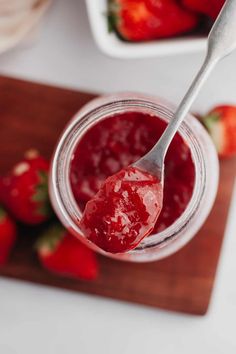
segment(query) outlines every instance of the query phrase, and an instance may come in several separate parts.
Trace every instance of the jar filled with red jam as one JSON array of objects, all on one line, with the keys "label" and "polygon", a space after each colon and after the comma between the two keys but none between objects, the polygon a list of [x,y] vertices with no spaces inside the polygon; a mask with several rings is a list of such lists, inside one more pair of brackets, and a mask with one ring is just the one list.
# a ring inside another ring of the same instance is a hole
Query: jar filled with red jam
[{"label": "jar filled with red jam", "polygon": [[[141,262],[146,262],[161,259],[177,251],[196,235],[211,210],[216,194],[218,182],[218,159],[213,145],[208,135],[200,123],[193,116],[189,115],[182,124],[170,146],[165,161],[164,195],[162,209],[151,234],[143,239],[135,248],[127,252],[114,254],[105,251],[87,239],[81,230],[79,225],[86,203],[98,192],[106,178],[114,174],[133,163],[148,152],[159,139],[173,115],[175,108],[162,99],[139,94],[124,94],[110,95],[97,98],[84,106],[69,123],[63,133],[56,148],[52,163],[50,183],[50,195],[53,206],[59,218],[67,229],[90,247],[106,256],[122,260]],[[114,218],[111,222],[118,222]]]}]

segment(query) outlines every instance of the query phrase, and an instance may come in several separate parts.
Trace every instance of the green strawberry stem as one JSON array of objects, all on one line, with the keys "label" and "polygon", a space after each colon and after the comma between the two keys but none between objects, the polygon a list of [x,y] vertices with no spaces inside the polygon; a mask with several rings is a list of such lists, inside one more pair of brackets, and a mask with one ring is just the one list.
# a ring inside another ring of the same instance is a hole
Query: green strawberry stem
[{"label": "green strawberry stem", "polygon": [[48,216],[52,214],[52,211],[49,199],[48,190],[48,174],[44,171],[38,171],[39,181],[38,185],[37,185],[35,194],[32,197],[32,201],[33,201],[39,204],[37,211],[39,215]]},{"label": "green strawberry stem", "polygon": [[110,33],[116,30],[117,21],[118,21],[117,11],[119,10],[119,5],[115,2],[117,1],[112,0],[108,0],[108,10],[107,14],[108,32]]},{"label": "green strawberry stem", "polygon": [[53,225],[42,234],[37,241],[35,245],[35,247],[38,251],[39,250],[44,247],[47,247],[48,250],[53,251],[57,246],[64,236],[65,232],[65,230],[61,224],[58,223]]},{"label": "green strawberry stem", "polygon": [[6,213],[2,207],[0,207],[0,222],[2,222],[2,220],[6,217]]},{"label": "green strawberry stem", "polygon": [[202,121],[204,125],[207,129],[209,131],[211,131],[214,125],[219,122],[220,116],[220,115],[216,113],[211,113],[213,114],[210,114],[202,118]]}]

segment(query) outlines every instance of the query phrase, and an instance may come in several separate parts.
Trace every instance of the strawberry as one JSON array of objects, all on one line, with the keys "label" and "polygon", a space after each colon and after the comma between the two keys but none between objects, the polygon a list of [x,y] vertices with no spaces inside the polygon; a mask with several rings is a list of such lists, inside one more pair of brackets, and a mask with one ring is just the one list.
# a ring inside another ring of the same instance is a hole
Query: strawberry
[{"label": "strawberry", "polygon": [[109,13],[108,20],[109,18],[110,29],[115,29],[120,35],[124,39],[132,41],[142,41],[173,36],[190,31],[195,28],[198,22],[198,16],[195,14],[181,7],[176,0],[109,0]]},{"label": "strawberry", "polygon": [[39,239],[36,245],[38,256],[41,263],[46,269],[54,273],[61,275],[88,280],[95,279],[98,273],[98,265],[95,253],[70,234],[60,225],[55,224],[42,235]]},{"label": "strawberry", "polygon": [[26,152],[23,160],[14,166],[11,172],[0,180],[0,199],[2,203],[15,218],[20,221],[27,224],[38,224],[48,219],[50,212],[50,207],[48,193],[48,176],[49,164],[36,150],[30,150]]},{"label": "strawberry", "polygon": [[212,138],[220,157],[228,157],[236,155],[236,106],[225,105],[216,107],[209,112],[205,117],[202,117],[202,121]]},{"label": "strawberry", "polygon": [[225,2],[225,0],[182,0],[182,4],[187,8],[190,10],[200,13],[204,14],[210,17],[214,20],[216,19],[219,13]]},{"label": "strawberry", "polygon": [[0,207],[0,265],[2,265],[6,263],[8,259],[11,250],[15,242],[16,238],[16,228],[15,224],[6,212]]}]

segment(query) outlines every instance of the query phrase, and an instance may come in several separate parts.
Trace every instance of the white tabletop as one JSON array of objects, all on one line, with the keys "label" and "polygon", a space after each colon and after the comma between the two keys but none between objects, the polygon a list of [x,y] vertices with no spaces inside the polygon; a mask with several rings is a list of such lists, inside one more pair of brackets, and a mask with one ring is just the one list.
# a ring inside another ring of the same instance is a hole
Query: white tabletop
[{"label": "white tabletop", "polygon": [[[235,320],[236,314],[236,260],[236,217],[231,217],[228,225],[213,298],[209,312],[205,317],[187,316],[120,302],[8,280],[0,278],[0,354],[26,354],[107,353],[119,354],[124,353],[158,353],[165,354],[174,353],[190,354],[209,353],[220,354],[225,353],[230,354],[236,352]],[[143,60],[134,60],[126,61],[111,59],[101,54],[94,44],[90,31],[84,3],[80,0],[56,0],[43,22],[39,36],[30,44],[22,46],[0,56],[0,73],[42,82],[100,92],[129,91],[141,91],[162,96],[176,103],[180,100],[203,58],[203,53],[191,55]],[[236,53],[219,65],[202,92],[195,104],[195,109],[204,113],[215,104],[229,102],[236,103]],[[236,215],[236,202],[231,208],[231,216]]]}]

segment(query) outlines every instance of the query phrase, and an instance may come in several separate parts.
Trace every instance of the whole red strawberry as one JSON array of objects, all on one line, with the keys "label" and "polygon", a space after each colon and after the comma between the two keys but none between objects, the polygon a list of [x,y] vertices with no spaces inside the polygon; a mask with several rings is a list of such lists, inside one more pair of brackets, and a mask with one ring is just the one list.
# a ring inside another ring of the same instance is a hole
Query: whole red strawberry
[{"label": "whole red strawberry", "polygon": [[98,265],[95,253],[83,244],[59,225],[53,225],[49,230],[45,232],[38,241],[36,246],[39,259],[43,266],[50,271],[58,274],[75,278],[79,278],[87,280],[91,280],[96,278],[98,273]]},{"label": "whole red strawberry", "polygon": [[229,105],[220,106],[216,107],[209,112],[206,116],[202,118],[202,121],[212,138],[220,157],[228,157],[236,155],[236,106]]},{"label": "whole red strawberry", "polygon": [[27,224],[38,224],[48,219],[50,212],[50,207],[48,193],[48,176],[49,164],[36,150],[29,150],[25,155],[23,160],[14,166],[11,172],[0,180],[0,199],[2,203],[15,218],[20,221]]},{"label": "whole red strawberry", "polygon": [[110,24],[124,39],[132,41],[141,41],[174,36],[191,30],[195,28],[198,22],[198,16],[187,10],[182,8],[180,4],[175,0],[109,0],[109,16]]},{"label": "whole red strawberry", "polygon": [[214,20],[216,19],[219,13],[225,2],[225,0],[182,0],[183,5],[187,8],[193,11],[195,11],[206,15],[210,17]]},{"label": "whole red strawberry", "polygon": [[11,250],[15,242],[16,238],[16,227],[14,222],[4,210],[1,206],[0,208],[0,265],[2,265],[6,263],[8,259]]}]

